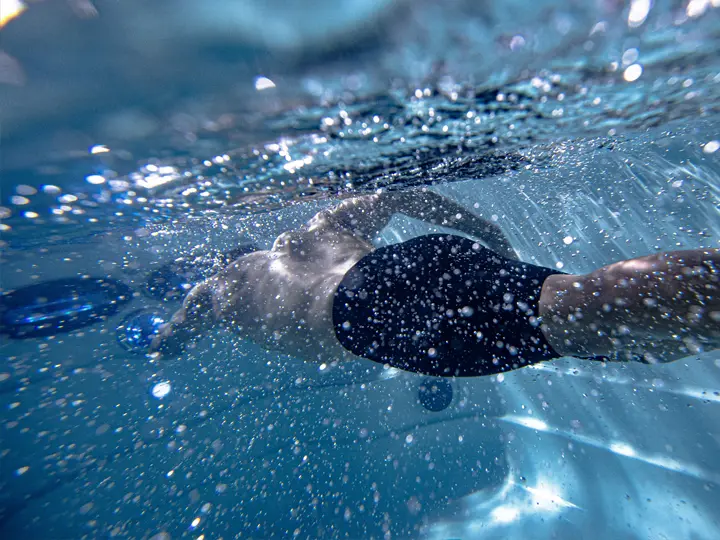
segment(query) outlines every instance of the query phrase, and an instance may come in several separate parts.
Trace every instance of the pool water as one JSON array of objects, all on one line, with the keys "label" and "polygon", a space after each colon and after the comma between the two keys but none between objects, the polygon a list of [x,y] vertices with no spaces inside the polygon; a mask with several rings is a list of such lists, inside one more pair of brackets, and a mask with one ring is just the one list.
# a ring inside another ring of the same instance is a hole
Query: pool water
[{"label": "pool water", "polygon": [[[158,277],[172,267],[175,290],[184,291],[185,261],[202,274],[218,264],[215,254],[250,245],[268,249],[278,234],[300,225],[321,209],[351,194],[428,185],[503,228],[523,260],[579,274],[611,262],[664,250],[720,246],[719,5],[711,1],[528,3],[343,2],[342,18],[323,2],[274,9],[246,0],[244,23],[232,26],[237,7],[220,2],[200,14],[187,5],[176,13],[161,2],[146,11],[96,3],[97,16],[77,17],[82,2],[33,4],[5,26],[4,51],[25,73],[21,87],[5,65],[0,97],[8,112],[3,158],[1,286],[5,292],[82,275],[118,281],[135,293],[101,321],[73,330],[16,339],[1,334],[0,532],[4,538],[405,538],[712,539],[720,537],[720,353],[701,351],[669,365],[609,364],[566,358],[499,375],[472,379],[433,379],[361,361],[322,366],[265,350],[226,329],[216,328],[176,360],[161,361],[142,355],[138,330],[168,317],[179,304],[181,292],[158,294]],[[401,241],[438,229],[397,216],[383,232],[381,244]],[[60,53],[22,46],[43,28]],[[116,67],[89,83],[86,75],[106,64]],[[63,310],[103,301],[97,294],[83,303],[60,302]],[[168,68],[184,57],[190,74]],[[38,317],[34,307],[20,315]]]}]

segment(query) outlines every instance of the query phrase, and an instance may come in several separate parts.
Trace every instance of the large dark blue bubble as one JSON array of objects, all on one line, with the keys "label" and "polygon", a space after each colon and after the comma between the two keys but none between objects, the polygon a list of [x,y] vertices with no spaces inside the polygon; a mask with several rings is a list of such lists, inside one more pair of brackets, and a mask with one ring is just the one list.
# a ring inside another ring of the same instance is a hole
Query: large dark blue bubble
[{"label": "large dark blue bubble", "polygon": [[418,389],[418,399],[424,408],[433,412],[438,412],[447,408],[453,400],[453,391],[451,383],[445,379],[435,378],[425,378],[421,383]]},{"label": "large dark blue bubble", "polygon": [[39,283],[11,291],[0,296],[0,332],[8,334],[12,338],[18,339],[39,337],[69,332],[90,325],[118,312],[124,305],[131,301],[133,294],[128,286],[118,281],[104,278],[68,278]]},{"label": "large dark blue bubble", "polygon": [[253,244],[247,243],[225,252],[210,252],[194,256],[184,257],[165,264],[149,273],[145,285],[145,290],[151,297],[161,300],[181,299],[196,284],[210,277],[239,257],[258,250],[258,247]]},{"label": "large dark blue bubble", "polygon": [[139,310],[129,314],[116,329],[116,337],[118,342],[124,349],[137,354],[143,354],[147,353],[151,344],[153,339],[157,334],[161,325],[165,322],[164,318],[157,314],[147,311]]}]

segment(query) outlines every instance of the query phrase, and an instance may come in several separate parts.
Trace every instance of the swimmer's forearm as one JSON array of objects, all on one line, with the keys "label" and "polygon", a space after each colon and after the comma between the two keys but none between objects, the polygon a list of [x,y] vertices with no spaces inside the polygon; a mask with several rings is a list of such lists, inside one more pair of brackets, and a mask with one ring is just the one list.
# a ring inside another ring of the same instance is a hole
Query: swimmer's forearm
[{"label": "swimmer's forearm", "polygon": [[518,260],[519,258],[515,250],[509,240],[500,227],[495,224],[477,216],[471,213],[467,209],[462,211],[437,224],[444,226],[450,227],[479,240],[485,244],[488,248],[502,256],[511,259]]},{"label": "swimmer's forearm", "polygon": [[402,212],[414,218],[438,225],[453,228],[472,237],[476,238],[486,244],[490,249],[507,258],[518,259],[518,256],[507,237],[498,225],[473,214],[470,210],[455,202],[430,190],[422,190],[418,192],[409,192],[405,197],[413,196],[412,201],[404,206]]},{"label": "swimmer's forearm", "polygon": [[468,213],[463,215],[461,222],[450,226],[477,238],[484,242],[488,248],[505,257],[511,259],[518,260],[519,258],[515,250],[509,240],[500,227],[493,223],[478,217],[472,214]]}]

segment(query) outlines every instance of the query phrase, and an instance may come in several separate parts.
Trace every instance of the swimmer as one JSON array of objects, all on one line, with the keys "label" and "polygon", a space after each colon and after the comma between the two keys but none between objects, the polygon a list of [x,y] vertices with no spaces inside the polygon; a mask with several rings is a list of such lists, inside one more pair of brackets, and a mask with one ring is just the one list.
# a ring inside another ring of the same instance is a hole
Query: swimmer
[{"label": "swimmer", "polygon": [[[150,350],[161,356],[174,356],[218,322],[266,348],[310,361],[329,363],[361,357],[409,371],[439,376],[476,376],[498,373],[563,356],[620,361],[665,362],[718,348],[720,333],[720,249],[700,249],[656,254],[611,264],[585,275],[572,275],[520,261],[506,236],[495,223],[482,219],[460,205],[432,191],[425,189],[355,197],[322,211],[300,228],[278,236],[270,251],[258,251],[241,256],[217,274],[193,287],[180,308],[154,339]],[[458,231],[460,235],[432,234],[377,249],[372,243],[396,213]]]}]

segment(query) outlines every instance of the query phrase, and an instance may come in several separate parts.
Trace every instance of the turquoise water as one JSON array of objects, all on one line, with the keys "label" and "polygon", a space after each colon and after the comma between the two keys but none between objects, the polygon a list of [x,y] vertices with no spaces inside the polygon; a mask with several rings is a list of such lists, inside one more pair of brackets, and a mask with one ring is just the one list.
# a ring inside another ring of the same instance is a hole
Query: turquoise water
[{"label": "turquoise water", "polygon": [[[418,398],[424,378],[363,362],[324,367],[268,352],[225,330],[216,329],[178,360],[160,363],[120,348],[115,329],[133,308],[171,314],[178,301],[160,302],[144,292],[148,273],[171,261],[252,241],[261,248],[339,198],[357,193],[428,185],[502,226],[524,260],[580,274],[617,260],[663,250],[719,246],[718,12],[713,2],[694,2],[464,3],[398,2],[344,3],[347,16],[333,19],[323,2],[298,6],[311,22],[291,10],[252,11],[246,1],[243,24],[232,6],[218,1],[214,10],[125,9],[97,2],[98,16],[81,19],[67,6],[36,4],[4,27],[3,49],[22,66],[26,81],[0,87],[4,111],[2,288],[7,291],[34,283],[85,275],[117,279],[138,293],[126,309],[74,332],[16,341],[0,335],[2,418],[0,465],[0,527],[3,537],[54,538],[271,538],[718,538],[720,355],[704,352],[668,365],[599,364],[568,358],[497,376],[449,381],[454,395],[448,408],[431,412]],[[431,230],[419,222],[396,218],[384,232],[382,242],[400,241]],[[26,45],[43,30],[58,53]],[[287,32],[288,19],[304,31]]]}]

